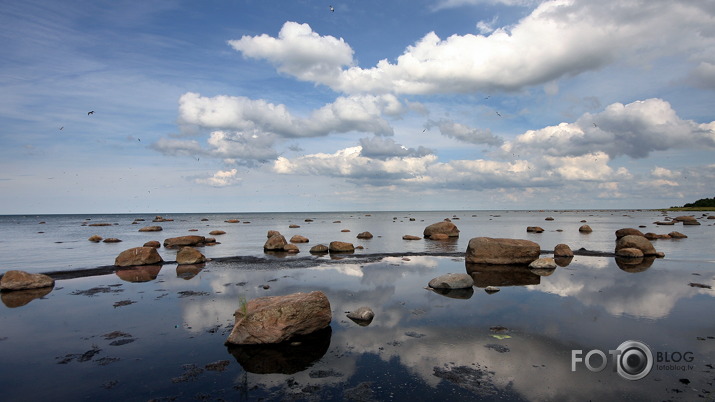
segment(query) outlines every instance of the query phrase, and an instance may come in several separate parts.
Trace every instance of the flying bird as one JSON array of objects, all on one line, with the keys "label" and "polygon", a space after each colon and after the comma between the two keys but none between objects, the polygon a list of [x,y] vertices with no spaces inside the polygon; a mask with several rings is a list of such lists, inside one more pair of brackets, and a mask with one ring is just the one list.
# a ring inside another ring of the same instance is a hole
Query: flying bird
[{"label": "flying bird", "polygon": [[59,128],[59,130],[63,130],[64,127],[63,126]]},{"label": "flying bird", "polygon": [[331,5],[330,4],[329,9],[332,13],[333,12],[335,11],[334,7]]},{"label": "flying bird", "polygon": [[494,112],[500,117],[502,117],[502,115],[497,111]]},{"label": "flying bird", "polygon": [[94,114],[94,111],[90,111],[86,114],[90,115]]}]

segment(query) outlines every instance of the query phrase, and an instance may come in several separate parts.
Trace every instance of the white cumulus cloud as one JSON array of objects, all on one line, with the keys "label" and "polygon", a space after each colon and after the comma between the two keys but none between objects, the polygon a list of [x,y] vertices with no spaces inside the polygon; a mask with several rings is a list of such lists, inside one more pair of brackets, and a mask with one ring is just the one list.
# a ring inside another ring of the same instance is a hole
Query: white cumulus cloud
[{"label": "white cumulus cloud", "polygon": [[236,183],[240,182],[240,178],[236,177],[238,172],[237,169],[232,169],[225,171],[219,171],[214,173],[212,177],[195,179],[195,182],[201,184],[206,184],[215,187],[224,187],[236,184]]}]

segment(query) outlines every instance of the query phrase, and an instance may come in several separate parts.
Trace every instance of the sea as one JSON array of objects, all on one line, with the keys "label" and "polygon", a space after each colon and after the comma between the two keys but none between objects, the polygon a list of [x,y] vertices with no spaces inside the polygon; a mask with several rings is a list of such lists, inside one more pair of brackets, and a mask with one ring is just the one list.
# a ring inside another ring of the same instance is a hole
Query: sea
[{"label": "sea", "polygon": [[[628,227],[639,228],[643,232],[668,233],[676,229],[689,236],[687,240],[663,241],[658,243],[658,250],[666,253],[666,259],[715,261],[715,251],[712,247],[714,235],[711,220],[704,220],[700,226],[657,226],[654,222],[667,220],[667,213],[653,210],[563,211],[430,211],[418,212],[398,211],[363,212],[223,213],[57,215],[0,215],[0,272],[13,269],[35,273],[86,269],[113,264],[117,255],[128,248],[138,247],[151,240],[163,243],[164,239],[187,235],[214,237],[220,244],[200,250],[209,258],[240,256],[265,256],[263,249],[268,230],[278,230],[289,240],[294,234],[307,237],[310,242],[297,245],[301,251],[295,256],[306,256],[312,246],[338,240],[364,246],[356,253],[373,254],[408,252],[425,253],[465,252],[470,239],[476,237],[528,239],[537,242],[543,250],[552,250],[559,243],[568,244],[573,251],[582,248],[593,251],[614,252],[615,230]],[[460,230],[459,239],[446,242],[402,240],[403,235],[422,236],[425,226],[450,219]],[[117,243],[91,242],[87,239],[94,235],[122,240]],[[175,260],[176,250],[159,249],[165,261]],[[161,226],[161,232],[139,232],[140,227]],[[545,230],[541,233],[527,233],[526,226],[539,226]],[[374,237],[368,240],[356,239],[358,233],[369,231]],[[589,225],[593,232],[583,233],[578,230],[583,225]],[[208,233],[219,229],[227,234],[213,236]],[[164,218],[164,222],[151,222],[158,217]],[[706,217],[702,212],[697,217]]]},{"label": "sea", "polygon": [[[49,274],[57,280],[52,288],[0,293],[0,396],[7,401],[87,400],[118,401],[434,401],[600,401],[707,400],[715,398],[715,293],[715,221],[702,212],[694,213],[700,225],[657,225],[685,213],[650,210],[572,210],[496,211],[393,211],[161,214],[163,222],[154,222],[156,214],[63,215],[0,216],[0,274],[12,269]],[[329,300],[333,319],[327,328],[277,345],[226,345],[240,306],[254,298],[322,291]],[[471,237],[529,239],[539,244],[545,258],[561,242],[577,252],[574,258],[548,271],[523,266],[473,266],[463,258]],[[176,250],[158,249],[166,264],[134,268],[112,268],[115,257],[124,250],[147,243],[190,234],[215,237],[219,244],[199,248],[211,261],[189,266],[175,264]],[[632,228],[663,235],[677,230],[688,238],[652,240],[656,249],[666,257],[624,262],[613,257],[616,229]],[[288,239],[297,234],[309,238],[309,243],[297,243],[298,254],[266,254],[263,249],[269,230],[278,230]],[[446,273],[470,273],[474,287],[450,292],[430,290],[428,281]],[[460,237],[441,242],[421,238],[426,225],[450,219],[460,230]],[[360,247],[351,255],[310,255],[310,246],[344,240]],[[355,322],[346,316],[363,305],[375,312],[371,322]],[[122,240],[116,243],[89,242],[92,235]],[[162,232],[138,232],[144,226],[162,226]],[[542,233],[526,232],[529,225],[544,228]],[[372,239],[358,239],[357,234],[369,231]],[[403,235],[419,236],[421,240],[402,240]],[[589,234],[578,230],[583,224],[591,227]],[[208,235],[213,230],[226,231],[224,235]]]}]

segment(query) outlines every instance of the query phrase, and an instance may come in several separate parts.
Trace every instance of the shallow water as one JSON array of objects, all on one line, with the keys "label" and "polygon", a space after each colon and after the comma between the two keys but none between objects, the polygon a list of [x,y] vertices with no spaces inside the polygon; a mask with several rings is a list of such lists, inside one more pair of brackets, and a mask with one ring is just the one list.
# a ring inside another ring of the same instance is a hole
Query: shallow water
[{"label": "shallow water", "polygon": [[[89,400],[210,399],[324,400],[353,398],[359,400],[588,400],[627,399],[638,400],[689,400],[713,396],[715,328],[711,313],[715,305],[712,290],[687,286],[691,282],[714,284],[715,264],[708,262],[683,263],[657,259],[650,268],[632,273],[619,268],[611,257],[578,257],[549,276],[537,276],[524,267],[483,271],[473,294],[452,298],[424,289],[430,279],[446,272],[466,272],[463,258],[425,257],[390,257],[378,262],[327,261],[314,267],[292,268],[290,263],[243,265],[210,261],[203,269],[179,270],[174,264],[147,270],[147,277],[125,273],[58,281],[53,292],[19,307],[0,307],[0,386],[5,400]],[[243,351],[224,347],[240,299],[317,290],[327,293],[334,316],[329,331],[299,347]],[[614,349],[627,340],[640,340],[655,352],[690,352],[694,359],[684,370],[653,369],[643,380],[629,381],[608,369],[594,374],[582,366],[571,372],[571,350]],[[368,327],[360,326],[345,317],[345,312],[364,305],[373,308],[376,317]],[[497,285],[502,290],[491,295],[484,291],[483,286]],[[144,282],[128,282],[132,278],[143,278]]]},{"label": "shallow water", "polygon": [[[32,273],[91,268],[113,264],[116,257],[122,250],[143,245],[146,241],[193,234],[208,236],[211,230],[224,230],[226,235],[213,236],[222,244],[203,248],[202,252],[209,258],[236,256],[262,256],[267,230],[278,230],[288,239],[297,234],[310,238],[310,243],[296,244],[300,249],[298,256],[307,256],[309,248],[318,243],[327,244],[334,240],[350,242],[364,247],[358,254],[405,252],[465,252],[469,239],[480,236],[529,239],[538,243],[543,250],[551,250],[559,243],[568,244],[573,250],[584,249],[611,252],[614,247],[614,232],[620,228],[645,226],[641,231],[662,234],[677,230],[689,236],[686,240],[661,240],[656,242],[657,250],[665,252],[667,259],[690,261],[715,261],[713,220],[701,219],[701,226],[657,226],[652,222],[664,220],[660,211],[462,211],[410,212],[285,213],[213,214],[166,214],[161,216],[174,221],[153,223],[154,215],[70,215],[0,216],[0,272],[18,268]],[[446,218],[451,218],[461,231],[459,239],[446,242],[401,240],[407,234],[421,236],[426,225],[441,221]],[[93,243],[86,240],[94,234],[121,239],[121,243]],[[165,261],[174,261],[176,250],[159,249]],[[156,225],[163,227],[162,232],[138,232],[138,228]],[[369,240],[356,239],[357,234],[369,230],[375,237]],[[545,231],[541,233],[526,233],[526,226],[541,226]],[[583,234],[577,230],[584,223],[592,227],[593,233]],[[111,226],[87,226],[95,223],[111,223]],[[242,223],[226,223],[230,219],[239,219]],[[554,221],[546,221],[546,217],[553,217]],[[300,228],[288,228],[295,223]],[[135,219],[145,219],[134,224]]]},{"label": "shallow water", "polygon": [[[309,400],[688,400],[713,397],[715,336],[713,289],[688,286],[693,283],[715,286],[715,268],[711,225],[654,227],[659,211],[562,212],[499,212],[324,214],[259,214],[247,216],[250,224],[225,224],[228,215],[173,215],[161,233],[137,233],[135,228],[153,224],[130,225],[137,216],[92,216],[91,220],[120,223],[109,227],[80,226],[86,217],[2,217],[2,267],[33,268],[37,272],[112,264],[117,252],[150,240],[185,234],[208,217],[206,232],[219,228],[227,231],[221,245],[201,249],[207,256],[261,255],[266,230],[278,229],[286,235],[301,234],[312,239],[297,257],[272,258],[269,263],[242,263],[214,260],[201,267],[178,267],[173,264],[58,281],[50,293],[0,293],[0,387],[4,400],[216,400],[220,399]],[[549,276],[540,276],[522,267],[477,267],[473,292],[443,295],[424,289],[430,279],[447,272],[468,272],[463,257],[416,256],[361,260],[360,253],[415,252],[464,252],[469,238],[477,236],[528,238],[547,250],[561,242],[591,250],[612,251],[615,229],[648,225],[643,231],[665,233],[675,230],[688,234],[688,240],[655,240],[655,247],[667,255],[648,266],[619,266],[614,258],[577,256],[567,267],[559,267]],[[224,345],[241,299],[322,290],[329,298],[333,314],[331,327],[299,345],[276,348],[228,348]],[[657,362],[645,378],[630,382],[614,372],[612,362],[601,372],[591,372],[581,363],[572,371],[572,350],[609,352],[630,339],[646,343],[656,358],[691,356],[693,361]],[[454,215],[462,234],[455,242],[402,241],[402,234],[420,235],[426,225]],[[300,260],[310,245],[343,239],[366,247],[351,258]],[[361,306],[371,306],[376,316],[369,326],[359,326],[344,315]],[[124,238],[120,244],[89,243],[85,237],[103,230],[102,236]],[[578,233],[582,218],[595,230],[587,236]],[[377,237],[363,241],[354,237],[366,229]],[[524,227],[539,225],[547,231],[528,235]],[[501,290],[490,295],[483,288],[497,285]],[[164,260],[172,260],[171,252],[160,248]],[[302,226],[294,232],[286,227],[293,222]],[[54,244],[53,239],[76,242]]]}]

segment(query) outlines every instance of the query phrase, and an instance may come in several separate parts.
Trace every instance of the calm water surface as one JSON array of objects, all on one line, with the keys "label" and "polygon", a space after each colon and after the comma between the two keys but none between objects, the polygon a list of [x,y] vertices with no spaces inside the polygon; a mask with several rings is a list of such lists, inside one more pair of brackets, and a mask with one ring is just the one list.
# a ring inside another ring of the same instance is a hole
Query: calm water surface
[{"label": "calm water surface", "polygon": [[[302,216],[247,216],[250,224],[225,224],[226,215],[186,215],[162,224],[164,233],[138,233],[130,223],[136,216],[91,217],[93,221],[118,222],[110,227],[80,227],[85,217],[3,217],[3,241],[3,269],[37,267],[38,271],[86,267],[111,264],[117,253],[144,241],[186,234],[189,228],[227,230],[221,245],[202,249],[208,256],[259,255],[268,229],[310,237],[310,245],[345,239],[365,246],[363,253],[414,251],[464,251],[469,238],[477,236],[528,238],[548,249],[561,242],[591,250],[612,251],[615,229],[648,225],[640,230],[661,233],[677,230],[689,235],[688,240],[657,240],[654,245],[667,256],[640,267],[619,266],[613,258],[577,256],[567,267],[559,267],[549,276],[540,276],[524,268],[478,268],[472,293],[444,296],[425,289],[428,280],[447,272],[466,272],[465,259],[427,256],[391,257],[378,261],[318,259],[314,265],[293,264],[290,257],[267,264],[241,264],[213,261],[202,267],[186,268],[173,265],[60,281],[47,295],[3,293],[0,309],[0,386],[4,400],[348,400],[686,400],[713,399],[715,330],[713,290],[689,286],[689,282],[715,285],[712,226],[655,226],[651,222],[661,219],[660,212],[640,211],[539,213],[478,211],[447,213],[306,214]],[[330,329],[296,346],[280,348],[227,348],[224,344],[240,299],[317,290],[327,293],[334,314]],[[657,364],[645,378],[633,382],[622,378],[609,367],[601,372],[591,372],[582,365],[571,371],[572,349],[611,351],[627,340],[642,340],[656,354],[690,353],[691,363]],[[423,240],[407,242],[400,239],[403,234],[420,235],[426,225],[455,215],[462,234],[458,242],[439,246]],[[359,326],[344,316],[361,305],[373,308],[376,317],[368,327]],[[85,239],[94,233],[126,240],[118,245],[89,243]],[[578,234],[582,218],[595,230],[589,235]],[[366,242],[353,238],[365,229],[377,236]],[[540,234],[527,234],[524,227],[538,225],[546,230]],[[491,284],[502,289],[492,295],[483,290]],[[10,251],[27,251],[25,260]],[[166,261],[172,258],[167,250],[159,249]],[[292,222],[302,227],[288,230]]]}]

